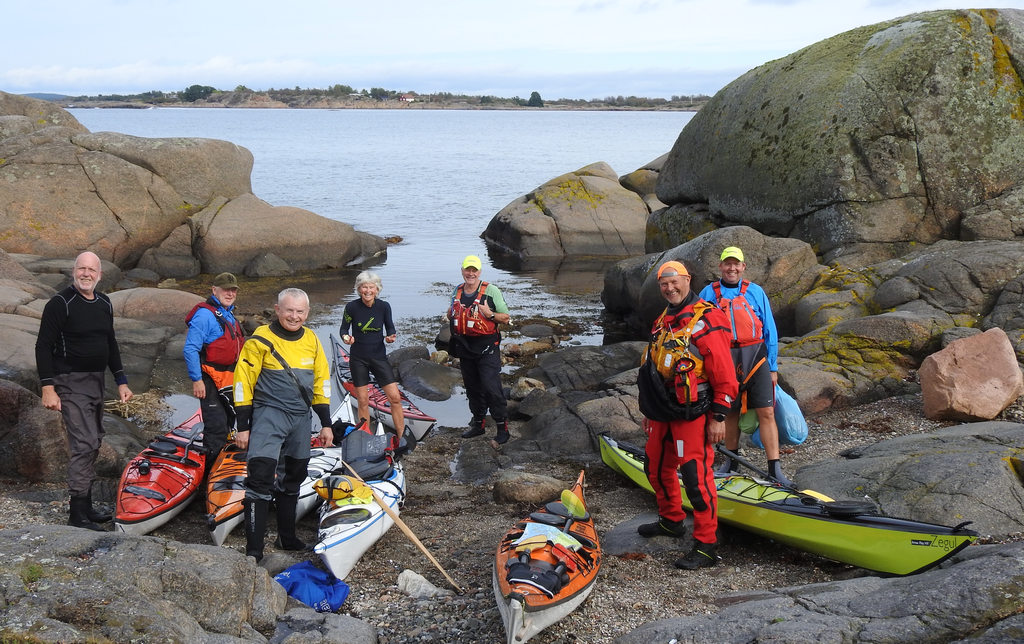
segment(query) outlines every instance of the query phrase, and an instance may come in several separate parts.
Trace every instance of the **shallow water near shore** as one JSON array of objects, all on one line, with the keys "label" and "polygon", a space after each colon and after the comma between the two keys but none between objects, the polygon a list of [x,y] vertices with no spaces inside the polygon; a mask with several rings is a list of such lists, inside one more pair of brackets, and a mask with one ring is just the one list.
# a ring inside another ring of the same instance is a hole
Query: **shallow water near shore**
[{"label": "shallow water near shore", "polygon": [[[510,202],[552,178],[602,160],[623,176],[667,153],[684,125],[694,116],[689,112],[581,112],[425,110],[160,109],[69,109],[92,132],[109,131],[145,137],[193,137],[223,139],[247,148],[254,154],[253,194],[274,205],[301,207],[382,237],[400,236],[401,242],[389,245],[386,257],[308,278],[303,276],[299,285],[310,293],[315,313],[309,323],[323,340],[338,328],[344,304],[353,297],[353,279],[363,267],[377,272],[383,280],[382,299],[391,302],[399,335],[395,347],[431,343],[455,287],[461,280],[461,259],[469,253],[484,259],[483,279],[500,287],[515,319],[534,317],[572,317],[583,328],[571,341],[598,345],[606,339],[600,298],[605,268],[616,260],[588,258],[520,268],[490,254],[480,235],[493,215]],[[466,422],[466,406],[458,393],[450,402],[414,401],[444,424],[459,426]],[[239,307],[250,307],[243,279]],[[273,302],[261,293],[262,307]]]}]

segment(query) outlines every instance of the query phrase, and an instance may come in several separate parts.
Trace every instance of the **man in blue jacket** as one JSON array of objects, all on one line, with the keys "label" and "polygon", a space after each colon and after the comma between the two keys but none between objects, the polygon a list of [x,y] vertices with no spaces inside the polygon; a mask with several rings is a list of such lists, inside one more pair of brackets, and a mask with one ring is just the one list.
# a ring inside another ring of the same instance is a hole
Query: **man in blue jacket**
[{"label": "man in blue jacket", "polygon": [[[699,296],[723,309],[730,318],[733,333],[732,352],[740,388],[740,396],[726,420],[725,448],[735,451],[739,445],[739,417],[742,410],[754,409],[758,417],[760,436],[764,446],[769,473],[783,484],[792,485],[781,471],[778,430],[774,414],[774,393],[777,382],[778,334],[769,300],[764,290],[756,284],[743,278],[746,266],[742,249],[730,245],[721,252],[719,268],[722,278],[704,287]],[[717,471],[722,472],[734,471],[734,464],[729,457]]]},{"label": "man in blue jacket", "polygon": [[188,329],[183,353],[189,376],[193,384],[193,395],[199,399],[204,423],[204,445],[207,449],[206,472],[210,471],[218,455],[225,445],[228,433],[235,420],[235,414],[232,402],[233,372],[245,337],[241,326],[234,316],[235,303],[239,288],[235,275],[225,272],[214,277],[210,298],[196,305],[186,317]]}]

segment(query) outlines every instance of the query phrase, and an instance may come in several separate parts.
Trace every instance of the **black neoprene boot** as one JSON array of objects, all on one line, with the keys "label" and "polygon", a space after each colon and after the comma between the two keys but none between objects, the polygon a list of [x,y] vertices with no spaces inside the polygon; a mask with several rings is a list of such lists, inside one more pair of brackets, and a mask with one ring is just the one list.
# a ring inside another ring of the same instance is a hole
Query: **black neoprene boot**
[{"label": "black neoprene boot", "polygon": [[264,558],[264,542],[269,509],[269,501],[260,499],[247,498],[243,501],[246,542],[246,555],[254,557],[258,563]]},{"label": "black neoprene boot", "polygon": [[88,496],[71,496],[70,501],[70,513],[68,525],[75,527],[83,528],[96,531],[105,531],[103,528],[91,520],[88,515],[89,504],[89,500]]},{"label": "black neoprene boot", "polygon": [[309,551],[311,547],[296,536],[296,509],[298,496],[280,493],[279,492],[275,497],[278,538],[275,542],[275,548],[292,551]]},{"label": "black neoprene boot", "polygon": [[98,511],[94,508],[92,500],[92,493],[91,490],[87,496],[86,515],[90,521],[97,523],[105,523],[112,520],[113,516],[110,514]]},{"label": "black neoprene boot", "polygon": [[645,524],[638,526],[637,531],[639,535],[645,538],[650,538],[658,536],[684,537],[686,533],[684,521],[673,521],[659,516],[656,522]]},{"label": "black neoprene boot", "polygon": [[504,444],[509,441],[510,435],[508,428],[508,420],[494,420],[497,427],[495,442],[499,444]]},{"label": "black neoprene boot", "polygon": [[716,548],[715,544],[706,544],[695,540],[694,545],[690,552],[686,556],[675,561],[674,564],[677,568],[689,570],[694,570],[705,567],[711,567],[716,565],[720,559],[716,553]]},{"label": "black neoprene boot", "polygon": [[483,417],[473,416],[470,421],[468,430],[462,434],[462,438],[471,438],[485,434],[485,427],[486,419]]}]

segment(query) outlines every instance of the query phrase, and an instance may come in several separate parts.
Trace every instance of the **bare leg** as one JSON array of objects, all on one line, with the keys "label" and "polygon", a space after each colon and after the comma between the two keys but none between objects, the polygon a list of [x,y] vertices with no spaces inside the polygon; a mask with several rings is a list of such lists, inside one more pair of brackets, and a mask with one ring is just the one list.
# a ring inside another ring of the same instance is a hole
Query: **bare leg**
[{"label": "bare leg", "polygon": [[401,395],[397,383],[390,383],[382,388],[385,393],[388,397],[390,404],[391,414],[395,427],[398,438],[401,439],[405,427],[404,414],[402,407]]},{"label": "bare leg", "polygon": [[369,419],[368,385],[356,387],[356,395],[358,406],[358,419]]},{"label": "bare leg", "polygon": [[775,419],[773,407],[756,408],[759,424],[760,439],[764,446],[766,460],[775,460],[780,458],[778,431]]}]

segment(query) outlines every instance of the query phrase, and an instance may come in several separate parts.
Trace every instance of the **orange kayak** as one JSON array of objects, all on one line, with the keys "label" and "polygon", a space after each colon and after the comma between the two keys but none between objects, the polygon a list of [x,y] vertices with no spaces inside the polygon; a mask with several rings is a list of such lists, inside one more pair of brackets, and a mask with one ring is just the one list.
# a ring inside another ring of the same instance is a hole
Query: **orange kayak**
[{"label": "orange kayak", "polygon": [[243,519],[243,501],[245,493],[245,479],[247,471],[246,461],[247,451],[239,449],[233,442],[228,442],[217,458],[208,476],[206,491],[206,503],[208,527],[214,544],[219,546],[223,544],[227,536]]},{"label": "orange kayak", "polygon": [[518,523],[506,533],[498,545],[492,579],[495,596],[505,627],[508,644],[521,644],[569,614],[579,606],[592,591],[601,562],[601,550],[593,520],[586,508],[584,493],[584,472],[570,490],[563,491],[560,500],[551,502]]}]

